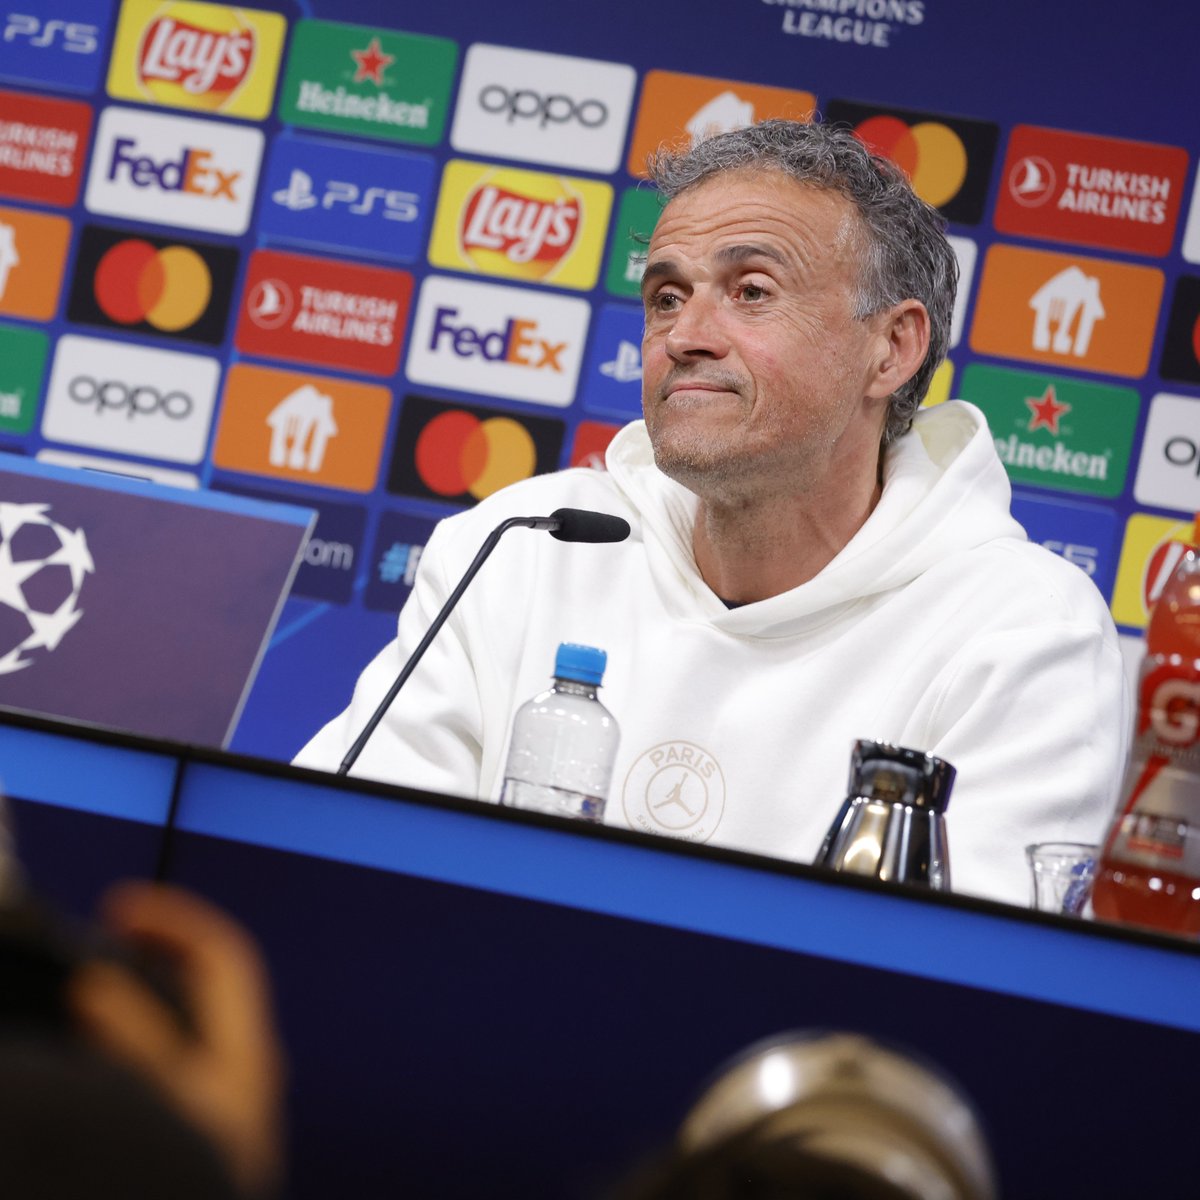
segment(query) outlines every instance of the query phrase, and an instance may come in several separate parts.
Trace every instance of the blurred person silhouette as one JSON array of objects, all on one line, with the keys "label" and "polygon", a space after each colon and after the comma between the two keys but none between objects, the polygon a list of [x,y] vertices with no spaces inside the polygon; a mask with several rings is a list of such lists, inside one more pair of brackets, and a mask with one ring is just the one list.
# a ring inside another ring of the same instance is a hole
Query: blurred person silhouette
[{"label": "blurred person silhouette", "polygon": [[998,1193],[990,1151],[974,1109],[959,1087],[938,1070],[904,1052],[851,1033],[794,1034],[754,1045],[721,1070],[683,1120],[672,1148],[618,1189],[616,1200],[996,1200]]},{"label": "blurred person silhouette", "polygon": [[277,1194],[283,1175],[282,1099],[284,1068],[263,959],[247,931],[213,904],[180,888],[132,881],[115,887],[104,896],[99,914],[107,948],[98,954],[90,936],[83,950],[77,933],[26,898],[7,903],[0,918],[0,1177],[5,1197],[15,1200],[65,1200],[71,1198],[258,1200]]}]

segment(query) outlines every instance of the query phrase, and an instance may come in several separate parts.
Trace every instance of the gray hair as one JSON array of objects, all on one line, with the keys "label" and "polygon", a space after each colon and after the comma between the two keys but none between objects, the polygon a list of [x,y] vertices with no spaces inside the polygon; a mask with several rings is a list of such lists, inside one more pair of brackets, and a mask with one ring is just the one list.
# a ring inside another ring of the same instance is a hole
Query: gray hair
[{"label": "gray hair", "polygon": [[923,302],[930,318],[930,346],[918,372],[892,395],[884,436],[885,445],[908,431],[934,373],[947,354],[958,275],[957,260],[945,234],[945,222],[937,210],[916,195],[902,170],[885,158],[872,154],[848,127],[776,119],[707,137],[682,152],[662,148],[648,162],[649,177],[667,201],[719,173],[750,168],[780,170],[801,182],[840,193],[856,207],[866,234],[866,247],[855,299],[854,317],[860,321],[908,298]]}]

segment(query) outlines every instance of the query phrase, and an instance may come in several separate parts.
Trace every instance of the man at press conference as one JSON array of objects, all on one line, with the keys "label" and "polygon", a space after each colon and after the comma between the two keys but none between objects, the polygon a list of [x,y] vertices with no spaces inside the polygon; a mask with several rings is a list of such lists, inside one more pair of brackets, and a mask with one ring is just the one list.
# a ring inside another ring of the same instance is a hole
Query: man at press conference
[{"label": "man at press conference", "polygon": [[1030,542],[1009,513],[1010,487],[982,414],[957,400],[916,412],[947,350],[957,271],[939,214],[915,195],[902,173],[841,128],[772,120],[655,156],[650,173],[666,204],[650,240],[644,277],[643,420],[621,429],[606,453],[607,472],[575,469],[520,482],[437,526],[394,639],[362,673],[350,705],[301,751],[297,764],[334,770],[491,530],[505,519],[572,507],[612,513],[630,522],[630,539],[613,545],[570,544],[518,529],[499,545],[363,749],[353,773],[444,793],[498,798],[514,710],[547,683],[559,642],[603,647],[609,659],[601,697],[622,729],[605,823],[811,863],[844,796],[851,743],[868,737],[936,754],[958,769],[947,820],[953,890],[1024,905],[1029,895],[1022,847],[1038,840],[1096,840],[1111,810],[1123,766],[1128,725],[1126,689],[1115,629],[1102,598],[1085,573]]}]

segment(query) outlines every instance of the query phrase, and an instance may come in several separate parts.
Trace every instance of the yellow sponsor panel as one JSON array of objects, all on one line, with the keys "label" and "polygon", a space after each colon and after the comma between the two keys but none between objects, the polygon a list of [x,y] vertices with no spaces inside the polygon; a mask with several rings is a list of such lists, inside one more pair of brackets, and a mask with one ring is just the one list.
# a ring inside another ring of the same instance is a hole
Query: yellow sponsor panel
[{"label": "yellow sponsor panel", "polygon": [[107,85],[110,96],[156,105],[258,119],[270,113],[287,20],[279,14],[191,0],[124,0],[118,22]]},{"label": "yellow sponsor panel", "polygon": [[611,186],[593,181],[456,160],[446,164],[429,252],[430,263],[444,268],[589,291],[596,283],[613,195]]},{"label": "yellow sponsor panel", "polygon": [[1112,602],[1113,617],[1118,624],[1143,629],[1148,622],[1150,605],[1156,599],[1181,552],[1175,543],[1190,543],[1194,532],[1192,521],[1165,518],[1139,513],[1132,516],[1127,522]]},{"label": "yellow sponsor panel", "polygon": [[927,408],[943,403],[950,398],[954,374],[954,366],[950,360],[944,360],[939,366],[933,375],[921,406]]}]

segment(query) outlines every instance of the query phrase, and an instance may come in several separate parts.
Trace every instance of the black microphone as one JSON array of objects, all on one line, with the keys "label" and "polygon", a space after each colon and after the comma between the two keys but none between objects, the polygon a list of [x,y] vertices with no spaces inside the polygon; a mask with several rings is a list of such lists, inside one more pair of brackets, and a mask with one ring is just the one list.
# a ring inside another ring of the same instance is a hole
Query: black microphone
[{"label": "black microphone", "polygon": [[337,770],[337,775],[345,775],[358,757],[369,738],[479,570],[495,548],[503,534],[515,526],[547,531],[557,539],[572,542],[601,543],[623,541],[630,533],[630,526],[624,519],[608,514],[582,509],[560,508],[548,517],[513,517],[506,520],[490,533],[472,562],[400,672],[393,685],[343,759]]}]

